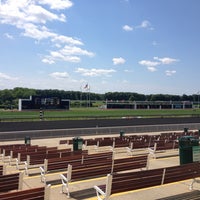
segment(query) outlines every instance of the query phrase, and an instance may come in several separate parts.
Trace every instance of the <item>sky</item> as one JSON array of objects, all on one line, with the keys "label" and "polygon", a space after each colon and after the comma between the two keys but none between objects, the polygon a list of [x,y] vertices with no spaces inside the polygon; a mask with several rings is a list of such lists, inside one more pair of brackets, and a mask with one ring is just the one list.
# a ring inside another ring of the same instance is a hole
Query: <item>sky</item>
[{"label": "sky", "polygon": [[200,11],[200,0],[0,0],[0,90],[21,87],[37,89],[56,89],[68,91],[89,91],[94,93],[121,92],[134,92],[142,94],[164,94],[185,95],[199,94],[200,88]]}]

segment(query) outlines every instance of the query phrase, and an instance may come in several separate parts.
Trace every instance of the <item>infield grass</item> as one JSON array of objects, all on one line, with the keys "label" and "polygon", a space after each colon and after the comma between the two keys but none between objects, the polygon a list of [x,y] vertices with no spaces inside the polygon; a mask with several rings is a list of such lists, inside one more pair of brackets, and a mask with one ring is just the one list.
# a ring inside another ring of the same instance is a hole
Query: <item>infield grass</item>
[{"label": "infield grass", "polygon": [[[144,110],[118,109],[99,109],[95,107],[96,108],[72,108],[68,111],[57,111],[59,110],[53,111],[44,111],[44,120],[63,120],[70,119],[68,120],[75,119],[86,119],[107,118],[122,118],[143,117],[196,117],[194,116],[199,117],[200,115],[200,109],[180,109],[174,110],[176,109],[170,110],[172,109],[160,110],[153,109],[149,110]],[[19,111],[1,110],[0,113],[0,120],[3,121],[24,121],[31,120],[35,121],[40,120],[40,114],[39,110],[35,111]]]}]

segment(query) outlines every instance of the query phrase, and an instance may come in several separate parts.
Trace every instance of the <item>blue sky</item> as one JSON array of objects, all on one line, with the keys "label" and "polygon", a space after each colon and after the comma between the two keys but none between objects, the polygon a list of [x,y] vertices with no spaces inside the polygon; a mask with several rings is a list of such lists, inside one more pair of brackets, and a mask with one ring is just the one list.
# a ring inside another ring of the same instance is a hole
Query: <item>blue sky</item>
[{"label": "blue sky", "polygon": [[0,0],[0,89],[8,89],[16,87],[23,87],[39,89],[55,89],[81,91],[87,84],[91,92],[99,93],[114,92],[135,92],[145,94],[169,94],[186,95],[197,94],[200,90],[200,22],[200,0],[195,0]]}]

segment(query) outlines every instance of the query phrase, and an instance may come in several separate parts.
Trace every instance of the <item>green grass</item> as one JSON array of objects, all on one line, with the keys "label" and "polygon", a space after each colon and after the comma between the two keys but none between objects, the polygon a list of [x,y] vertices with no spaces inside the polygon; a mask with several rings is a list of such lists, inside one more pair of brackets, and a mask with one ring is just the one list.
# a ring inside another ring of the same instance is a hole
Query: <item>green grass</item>
[{"label": "green grass", "polygon": [[[68,111],[44,111],[44,119],[47,120],[51,120],[82,119],[86,119],[107,118],[112,118],[133,117],[179,117],[183,116],[184,117],[200,116],[200,109],[172,110],[141,110],[119,109],[110,109],[106,110],[95,108],[72,108]],[[38,111],[8,111],[10,110],[5,111],[1,110],[3,111],[0,111],[0,120],[3,121],[36,121],[40,120],[40,112]]]}]

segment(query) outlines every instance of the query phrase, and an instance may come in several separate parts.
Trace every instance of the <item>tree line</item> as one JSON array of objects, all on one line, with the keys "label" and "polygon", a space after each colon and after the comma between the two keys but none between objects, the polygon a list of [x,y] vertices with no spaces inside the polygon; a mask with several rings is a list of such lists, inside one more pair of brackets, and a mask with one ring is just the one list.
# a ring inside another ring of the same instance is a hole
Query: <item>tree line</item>
[{"label": "tree line", "polygon": [[37,89],[32,89],[28,88],[16,87],[17,88],[0,90],[0,108],[4,108],[11,109],[18,108],[18,100],[21,99],[29,99],[32,95],[47,97],[58,97],[62,99],[69,99],[72,101],[81,101],[79,100],[85,101],[89,99],[91,102],[100,101],[155,101],[191,101],[195,102],[199,101],[199,94],[187,95],[186,94],[180,95],[158,94],[150,94],[148,95],[130,92],[108,92],[104,94],[99,94],[90,92],[72,91],[67,91],[55,89],[43,89],[45,90]]}]

